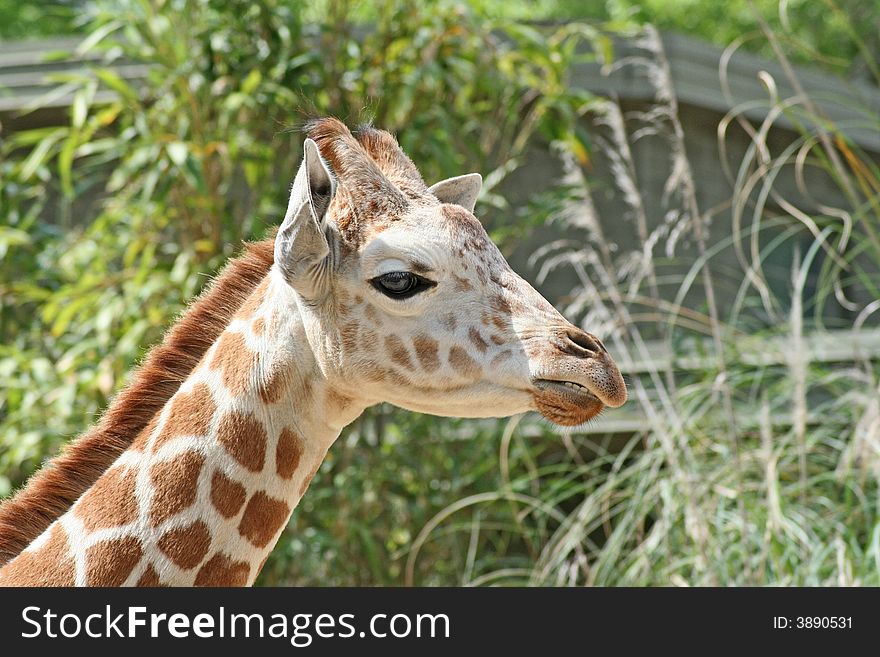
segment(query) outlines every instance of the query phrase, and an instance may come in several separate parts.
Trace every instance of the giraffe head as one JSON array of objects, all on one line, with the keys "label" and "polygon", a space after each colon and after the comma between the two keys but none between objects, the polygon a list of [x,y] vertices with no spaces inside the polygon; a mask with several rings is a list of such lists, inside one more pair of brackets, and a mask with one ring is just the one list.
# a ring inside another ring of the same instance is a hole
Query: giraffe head
[{"label": "giraffe head", "polygon": [[574,425],[588,420],[607,406],[618,407],[627,399],[624,381],[600,339],[573,325],[511,268],[472,213],[481,182],[478,173],[457,177],[427,187],[418,171],[390,134],[369,127],[358,132],[356,137],[337,119],[324,119],[312,124],[286,214],[275,243],[275,273],[293,290],[316,361],[328,383],[340,393],[368,404],[384,401],[419,412],[466,417],[499,417],[534,409],[557,424]]}]

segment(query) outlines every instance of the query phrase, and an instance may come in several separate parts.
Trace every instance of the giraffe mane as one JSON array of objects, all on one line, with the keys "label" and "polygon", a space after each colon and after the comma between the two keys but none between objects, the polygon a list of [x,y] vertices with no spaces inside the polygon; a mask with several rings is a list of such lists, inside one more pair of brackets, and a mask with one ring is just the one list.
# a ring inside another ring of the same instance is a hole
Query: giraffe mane
[{"label": "giraffe mane", "polygon": [[114,399],[98,423],[71,443],[59,454],[32,476],[15,495],[0,505],[0,567],[15,557],[71,506],[134,441],[147,424],[175,393],[228,324],[231,319],[268,273],[273,263],[274,235],[262,241],[247,244],[243,254],[230,262],[166,333],[162,342],[151,349],[129,384]]}]

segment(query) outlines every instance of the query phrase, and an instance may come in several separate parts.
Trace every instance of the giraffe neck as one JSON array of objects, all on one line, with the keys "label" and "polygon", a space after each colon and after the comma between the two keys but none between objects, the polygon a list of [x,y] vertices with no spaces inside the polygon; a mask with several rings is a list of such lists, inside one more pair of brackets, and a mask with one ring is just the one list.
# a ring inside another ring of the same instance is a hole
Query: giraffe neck
[{"label": "giraffe neck", "polygon": [[366,406],[336,391],[323,376],[308,342],[296,296],[273,269],[177,392],[132,445],[73,506],[17,557],[0,570],[0,584],[155,585],[247,585],[253,582],[330,447],[346,424],[355,419]]}]

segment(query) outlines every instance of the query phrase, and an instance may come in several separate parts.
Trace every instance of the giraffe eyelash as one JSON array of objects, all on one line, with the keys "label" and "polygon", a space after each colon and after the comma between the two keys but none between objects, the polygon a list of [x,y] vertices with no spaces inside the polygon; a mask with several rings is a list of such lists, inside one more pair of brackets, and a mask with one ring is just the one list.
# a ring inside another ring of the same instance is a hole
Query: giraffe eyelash
[{"label": "giraffe eyelash", "polygon": [[397,299],[406,299],[436,286],[436,282],[424,278],[410,272],[402,271],[391,271],[374,278],[369,281],[377,291],[390,298]]}]

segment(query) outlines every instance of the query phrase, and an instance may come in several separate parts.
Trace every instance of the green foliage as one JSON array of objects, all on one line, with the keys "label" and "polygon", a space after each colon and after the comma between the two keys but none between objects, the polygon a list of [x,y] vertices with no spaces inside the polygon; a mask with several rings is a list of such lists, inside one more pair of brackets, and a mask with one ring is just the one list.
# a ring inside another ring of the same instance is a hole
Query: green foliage
[{"label": "green foliage", "polygon": [[824,67],[843,75],[865,77],[880,83],[880,70],[875,66],[880,57],[880,14],[875,0],[791,0],[782,3],[777,0],[730,0],[720,9],[718,3],[710,0],[688,0],[671,2],[667,0],[614,0],[608,4],[618,7],[618,15],[625,13],[634,19],[651,23],[662,29],[671,29],[710,40],[722,47],[741,39],[747,49],[775,59],[775,52],[756,26],[755,11],[780,35],[791,50],[790,56],[796,61]]},{"label": "green foliage", "polygon": [[513,3],[496,0],[476,0],[477,4],[493,15],[540,21],[555,20],[585,20],[606,22],[612,27],[629,23],[652,24],[661,29],[679,32],[703,39],[723,47],[741,39],[746,49],[773,58],[777,55],[758,29],[756,15],[767,21],[773,31],[783,37],[794,61],[814,66],[820,66],[850,77],[861,77],[878,81],[880,74],[876,64],[880,57],[880,15],[876,0],[730,0],[720,4],[715,0],[533,0]]},{"label": "green foliage", "polygon": [[[841,74],[878,80],[880,73],[875,64],[880,58],[880,14],[875,0],[792,0],[782,3],[777,0],[728,0],[721,9],[716,0],[530,0],[523,2],[509,2],[505,0],[470,0],[467,4],[475,11],[494,20],[571,21],[604,22],[612,29],[636,22],[695,36],[724,47],[742,38],[745,48],[774,58],[773,50],[756,29],[755,10],[767,21],[775,32],[784,34],[794,61],[825,67]],[[0,38],[17,39],[82,32],[84,23],[76,17],[92,8],[88,0],[63,0],[52,2],[20,0],[0,0]],[[337,3],[333,0],[319,0],[299,9],[308,22],[322,22],[328,13],[341,12],[356,21],[372,23],[387,12],[388,2]]]},{"label": "green foliage", "polygon": [[79,31],[79,25],[76,19],[78,10],[82,4],[81,0],[0,0],[0,39],[19,40],[29,38],[70,34]]}]

